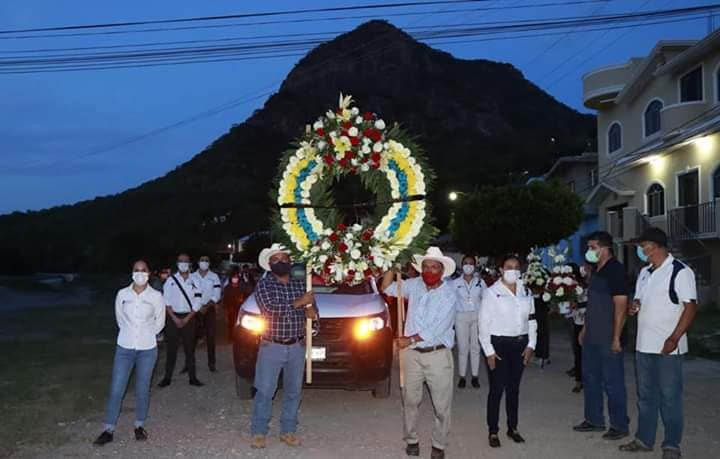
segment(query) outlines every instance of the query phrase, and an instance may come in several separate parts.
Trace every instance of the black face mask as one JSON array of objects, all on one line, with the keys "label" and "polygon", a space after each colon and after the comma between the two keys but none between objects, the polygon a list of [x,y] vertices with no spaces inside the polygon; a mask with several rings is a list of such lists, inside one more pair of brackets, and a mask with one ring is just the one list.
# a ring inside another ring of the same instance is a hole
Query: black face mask
[{"label": "black face mask", "polygon": [[290,263],[284,262],[279,262],[275,263],[270,266],[271,270],[271,272],[277,275],[283,276],[288,274],[291,272],[292,266]]}]

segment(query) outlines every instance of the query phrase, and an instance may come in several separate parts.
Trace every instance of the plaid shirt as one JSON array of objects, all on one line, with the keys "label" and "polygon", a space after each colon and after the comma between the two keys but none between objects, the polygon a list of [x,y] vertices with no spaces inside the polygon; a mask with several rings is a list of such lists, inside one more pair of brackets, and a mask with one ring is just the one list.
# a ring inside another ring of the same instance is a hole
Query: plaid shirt
[{"label": "plaid shirt", "polygon": [[[269,273],[258,282],[255,292],[256,299],[261,311],[262,315],[268,322],[268,328],[263,337],[268,339],[285,340],[297,338],[305,336],[305,328],[306,320],[304,308],[295,308],[292,303],[306,293],[306,286],[303,280],[291,280],[286,284],[278,281],[275,275]],[[318,331],[318,321],[314,320],[313,325],[314,332]]]}]

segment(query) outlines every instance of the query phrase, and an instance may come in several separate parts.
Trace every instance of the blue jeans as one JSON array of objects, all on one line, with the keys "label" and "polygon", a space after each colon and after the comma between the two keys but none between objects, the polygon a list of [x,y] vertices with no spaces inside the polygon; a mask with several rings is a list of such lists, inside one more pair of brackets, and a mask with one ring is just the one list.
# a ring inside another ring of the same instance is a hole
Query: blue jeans
[{"label": "blue jeans", "polygon": [[105,430],[114,431],[119,416],[122,403],[127,387],[131,371],[135,368],[136,409],[135,413],[136,417],[135,426],[139,427],[143,425],[148,413],[150,384],[158,353],[157,347],[147,350],[141,350],[127,349],[117,345],[114,360],[110,395],[106,409]]},{"label": "blue jeans", "polygon": [[636,352],[636,371],[639,419],[636,438],[648,447],[653,447],[655,442],[659,412],[664,426],[665,437],[662,445],[662,449],[679,449],[683,430],[683,399],[682,394],[683,386],[682,363],[683,357],[679,355],[665,355]]},{"label": "blue jeans", "polygon": [[257,358],[254,385],[257,391],[254,398],[253,411],[251,421],[251,435],[267,435],[272,412],[272,400],[276,390],[280,371],[283,370],[283,396],[280,433],[296,433],[298,418],[298,410],[300,405],[305,363],[305,340],[291,345],[283,345],[262,340],[260,344],[259,352]]},{"label": "blue jeans", "polygon": [[613,353],[608,345],[602,345],[586,343],[582,347],[582,366],[584,390],[584,410],[585,420],[595,426],[605,426],[603,391],[607,394],[610,423],[610,427],[622,432],[629,432],[629,419],[627,413],[627,396],[624,375],[624,352]]}]

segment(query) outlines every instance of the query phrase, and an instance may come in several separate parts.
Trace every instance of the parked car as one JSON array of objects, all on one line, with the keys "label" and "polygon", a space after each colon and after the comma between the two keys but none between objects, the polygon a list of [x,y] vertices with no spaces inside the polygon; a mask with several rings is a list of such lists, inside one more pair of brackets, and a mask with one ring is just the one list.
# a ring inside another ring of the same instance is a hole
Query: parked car
[{"label": "parked car", "polygon": [[[321,388],[336,388],[354,390],[371,390],[374,397],[385,398],[390,394],[393,353],[393,333],[390,327],[388,308],[373,282],[368,281],[354,287],[313,285],[320,318],[320,331],[312,340],[312,384],[306,387]],[[247,399],[254,395],[253,384],[258,347],[266,325],[255,298],[252,294],[243,304],[239,312],[235,326],[233,352],[236,375],[236,389],[239,397]]]}]

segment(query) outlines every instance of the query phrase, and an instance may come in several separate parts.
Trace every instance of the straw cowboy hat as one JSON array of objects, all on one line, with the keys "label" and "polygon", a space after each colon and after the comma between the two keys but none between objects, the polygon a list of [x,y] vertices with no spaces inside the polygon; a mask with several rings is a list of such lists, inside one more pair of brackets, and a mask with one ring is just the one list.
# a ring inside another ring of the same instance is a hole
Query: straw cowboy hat
[{"label": "straw cowboy hat", "polygon": [[269,262],[270,258],[275,255],[279,253],[285,253],[290,254],[290,252],[282,245],[278,243],[274,243],[268,248],[263,249],[260,253],[258,260],[258,264],[263,270],[267,271],[271,270]]},{"label": "straw cowboy hat", "polygon": [[430,260],[439,262],[443,265],[444,269],[443,277],[447,277],[453,274],[456,269],[456,262],[451,258],[443,255],[443,254],[439,248],[435,246],[432,246],[427,249],[426,255],[414,255],[414,259],[415,263],[413,265],[418,272],[422,272],[422,262],[426,260]]}]

